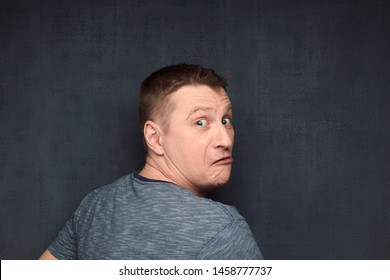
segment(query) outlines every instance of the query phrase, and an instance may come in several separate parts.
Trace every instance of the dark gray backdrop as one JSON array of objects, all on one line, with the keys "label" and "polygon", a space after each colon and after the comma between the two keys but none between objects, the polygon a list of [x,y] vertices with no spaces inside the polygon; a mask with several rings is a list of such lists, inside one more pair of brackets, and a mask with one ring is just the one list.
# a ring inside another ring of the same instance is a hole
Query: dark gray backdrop
[{"label": "dark gray backdrop", "polygon": [[0,259],[35,259],[46,248],[83,197],[91,190],[143,166],[143,150],[138,131],[137,108],[137,93],[140,82],[152,71],[169,64],[182,62],[203,64],[230,78],[229,91],[234,106],[236,134],[235,165],[230,184],[210,195],[216,200],[235,205],[248,221],[267,259],[390,259],[390,160],[389,1],[167,1],[10,1],[0,1],[0,226]]}]

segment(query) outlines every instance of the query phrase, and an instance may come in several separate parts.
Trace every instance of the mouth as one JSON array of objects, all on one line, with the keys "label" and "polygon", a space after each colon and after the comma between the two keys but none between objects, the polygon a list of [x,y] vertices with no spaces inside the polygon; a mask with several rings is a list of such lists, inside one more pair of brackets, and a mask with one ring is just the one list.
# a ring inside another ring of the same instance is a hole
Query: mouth
[{"label": "mouth", "polygon": [[219,159],[212,164],[214,165],[227,165],[232,164],[233,160],[234,159],[230,156],[226,156],[228,157],[224,157]]}]

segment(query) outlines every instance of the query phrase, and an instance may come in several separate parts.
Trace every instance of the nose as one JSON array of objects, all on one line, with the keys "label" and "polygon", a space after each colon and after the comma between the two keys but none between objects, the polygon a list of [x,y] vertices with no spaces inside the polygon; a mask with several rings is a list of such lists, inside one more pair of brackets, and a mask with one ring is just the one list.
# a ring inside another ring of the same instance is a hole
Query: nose
[{"label": "nose", "polygon": [[216,130],[215,134],[215,138],[214,147],[217,148],[223,148],[223,149],[231,151],[233,146],[234,140],[234,131],[233,127],[228,127],[222,124],[220,124]]}]

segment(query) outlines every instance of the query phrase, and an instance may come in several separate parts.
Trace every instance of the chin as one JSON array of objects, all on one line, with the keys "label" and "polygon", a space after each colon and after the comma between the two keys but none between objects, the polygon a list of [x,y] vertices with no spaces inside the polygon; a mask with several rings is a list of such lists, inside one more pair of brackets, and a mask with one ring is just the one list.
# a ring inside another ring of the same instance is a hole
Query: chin
[{"label": "chin", "polygon": [[219,176],[214,179],[213,186],[216,187],[220,187],[224,185],[228,182],[230,178],[230,174],[226,175],[224,175],[220,174]]},{"label": "chin", "polygon": [[214,170],[213,174],[210,174],[210,178],[213,186],[219,187],[226,184],[229,180],[231,175],[231,166],[229,165],[223,165],[225,166],[220,166],[219,170]]}]

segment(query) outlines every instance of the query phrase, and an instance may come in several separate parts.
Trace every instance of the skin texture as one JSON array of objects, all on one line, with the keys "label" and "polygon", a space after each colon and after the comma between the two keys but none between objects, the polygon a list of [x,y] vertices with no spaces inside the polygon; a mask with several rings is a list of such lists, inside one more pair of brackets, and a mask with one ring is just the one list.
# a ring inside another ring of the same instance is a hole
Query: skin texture
[{"label": "skin texture", "polygon": [[234,139],[234,130],[232,124],[232,113],[230,101],[226,93],[222,88],[214,89],[204,85],[189,85],[183,87],[170,95],[174,105],[174,110],[171,114],[167,128],[163,129],[163,124],[158,121],[146,121],[144,128],[145,139],[149,149],[145,167],[139,174],[145,177],[158,180],[169,181],[187,189],[200,196],[205,196],[209,191],[226,183],[230,177],[232,162],[232,151]]},{"label": "skin texture", "polygon": [[[224,184],[229,180],[232,166],[232,151],[234,139],[234,130],[232,124],[232,116],[231,103],[224,89],[215,89],[202,85],[192,85],[183,87],[171,94],[174,109],[169,118],[169,123],[162,124],[159,120],[145,122],[144,135],[148,150],[145,166],[139,174],[147,178],[171,182],[189,190],[199,196],[204,196],[211,190]],[[47,249],[39,259],[44,260],[52,260],[56,259]]]},{"label": "skin texture", "polygon": [[39,260],[57,260],[57,258],[53,256],[50,252],[50,251],[47,250],[40,256]]}]

